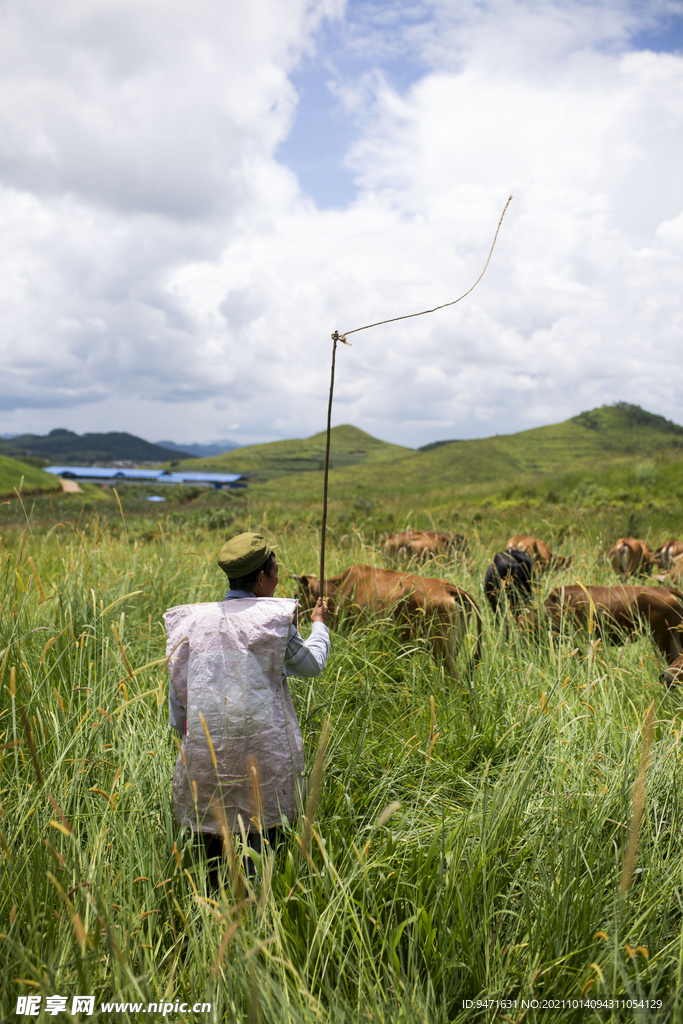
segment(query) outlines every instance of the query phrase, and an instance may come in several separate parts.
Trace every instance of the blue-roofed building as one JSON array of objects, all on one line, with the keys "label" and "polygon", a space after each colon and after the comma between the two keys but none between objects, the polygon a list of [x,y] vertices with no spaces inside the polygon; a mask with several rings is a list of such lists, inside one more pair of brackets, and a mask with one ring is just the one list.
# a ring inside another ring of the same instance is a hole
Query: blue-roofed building
[{"label": "blue-roofed building", "polygon": [[239,474],[227,474],[203,472],[186,472],[181,469],[172,471],[149,468],[109,468],[93,466],[48,466],[44,471],[63,478],[102,483],[118,483],[151,481],[162,484],[175,484],[212,486],[217,489],[226,488],[246,488],[245,478]]}]

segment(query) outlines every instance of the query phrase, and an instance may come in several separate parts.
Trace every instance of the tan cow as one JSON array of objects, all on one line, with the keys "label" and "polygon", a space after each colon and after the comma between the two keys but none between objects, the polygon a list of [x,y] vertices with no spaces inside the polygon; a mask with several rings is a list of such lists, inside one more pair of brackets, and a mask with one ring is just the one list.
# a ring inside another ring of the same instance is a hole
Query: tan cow
[{"label": "tan cow", "polygon": [[683,553],[673,558],[669,563],[669,567],[665,573],[656,575],[653,577],[668,586],[673,585],[679,587],[683,586]]},{"label": "tan cow", "polygon": [[608,555],[616,574],[625,577],[636,574],[641,574],[649,572],[655,564],[655,558],[645,542],[634,538],[619,538]]},{"label": "tan cow", "polygon": [[683,555],[683,542],[673,539],[658,547],[654,554],[654,558],[660,567],[664,569],[669,569],[676,558]]},{"label": "tan cow", "polygon": [[[637,633],[641,626],[648,627],[654,644],[670,663],[680,655],[683,644],[683,593],[672,588],[652,586],[593,586],[569,585],[554,588],[544,602],[544,610],[558,630],[563,623],[574,623],[584,627],[592,620],[597,634],[613,642],[622,642],[624,638]],[[520,626],[536,626],[540,618],[537,611],[518,617]]]},{"label": "tan cow", "polygon": [[516,549],[527,553],[533,560],[538,569],[554,568],[559,569],[565,569],[570,567],[572,562],[572,556],[558,556],[552,553],[543,540],[532,536],[524,535],[516,535],[509,539],[506,546],[506,550]]},{"label": "tan cow", "polygon": [[683,655],[681,655],[668,666],[660,672],[660,680],[670,687],[674,683],[683,685]]},{"label": "tan cow", "polygon": [[[331,610],[336,614],[344,607],[352,607],[365,614],[389,614],[402,626],[404,638],[428,634],[433,644],[433,656],[442,656],[451,675],[458,679],[455,663],[458,648],[466,633],[470,615],[475,617],[477,641],[473,659],[479,662],[481,655],[482,620],[480,610],[474,598],[467,592],[445,580],[375,568],[367,565],[357,565],[351,567],[338,576],[325,581],[325,597]],[[301,601],[304,607],[311,608],[320,594],[320,582],[315,576],[300,576]]]},{"label": "tan cow", "polygon": [[469,555],[469,550],[465,535],[423,530],[409,530],[403,532],[391,534],[386,537],[383,544],[383,550],[386,555],[402,558],[415,558],[424,560],[439,554],[451,554],[458,550]]}]

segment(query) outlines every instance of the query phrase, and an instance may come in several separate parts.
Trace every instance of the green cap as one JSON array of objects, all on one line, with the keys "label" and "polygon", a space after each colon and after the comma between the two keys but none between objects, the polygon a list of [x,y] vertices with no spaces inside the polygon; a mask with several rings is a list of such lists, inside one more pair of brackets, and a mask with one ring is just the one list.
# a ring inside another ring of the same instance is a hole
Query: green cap
[{"label": "green cap", "polygon": [[243,533],[225,542],[221,550],[217,562],[220,567],[230,578],[235,579],[246,576],[264,564],[274,549],[262,535],[254,533]]}]

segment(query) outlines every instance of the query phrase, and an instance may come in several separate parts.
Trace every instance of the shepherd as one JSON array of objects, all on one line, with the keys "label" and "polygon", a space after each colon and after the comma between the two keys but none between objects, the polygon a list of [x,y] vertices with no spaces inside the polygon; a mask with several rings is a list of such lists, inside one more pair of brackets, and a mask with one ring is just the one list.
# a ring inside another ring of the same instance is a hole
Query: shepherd
[{"label": "shepherd", "polygon": [[165,613],[170,680],[169,695],[169,723],[183,737],[173,779],[174,809],[178,825],[200,835],[210,860],[221,858],[226,827],[230,834],[243,835],[249,847],[260,853],[266,843],[275,849],[283,837],[283,830],[298,817],[304,795],[304,756],[302,736],[287,682],[287,676],[316,677],[323,669],[330,651],[327,604],[320,598],[312,612],[312,635],[304,642],[297,628],[297,601],[273,596],[278,585],[278,564],[272,547],[261,534],[243,533],[224,543],[217,563],[229,578],[229,590],[222,601],[175,606]]}]

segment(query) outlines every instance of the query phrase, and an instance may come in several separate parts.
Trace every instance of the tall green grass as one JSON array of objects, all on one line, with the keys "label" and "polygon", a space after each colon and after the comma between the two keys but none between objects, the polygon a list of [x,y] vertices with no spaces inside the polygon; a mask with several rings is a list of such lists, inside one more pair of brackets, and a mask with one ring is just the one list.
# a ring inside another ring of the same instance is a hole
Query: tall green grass
[{"label": "tall green grass", "polygon": [[[152,531],[132,520],[115,529],[93,515],[79,524],[32,530],[30,524],[5,530],[0,555],[0,865],[0,990],[4,1015],[14,1018],[17,995],[93,994],[101,1002],[211,1002],[210,1020],[439,1022],[493,1018],[493,1013],[463,1007],[463,1000],[518,1000],[507,1019],[520,1020],[522,999],[662,999],[664,1010],[528,1010],[527,1020],[681,1020],[683,959],[680,796],[683,704],[680,690],[665,691],[658,682],[659,662],[647,637],[617,648],[585,635],[528,637],[495,621],[481,599],[481,579],[491,553],[522,525],[510,516],[469,524],[471,560],[434,560],[418,571],[451,579],[477,596],[485,619],[484,663],[457,687],[447,682],[425,639],[402,644],[389,621],[345,619],[333,635],[332,654],[322,677],[291,681],[311,769],[325,720],[331,728],[309,849],[301,850],[302,826],[298,823],[275,861],[259,857],[254,880],[225,870],[218,893],[211,889],[203,856],[174,825],[170,783],[177,751],[168,723],[162,612],[173,604],[220,599],[226,583],[214,562],[224,534],[163,516]],[[234,519],[231,529],[273,529],[286,594],[295,593],[293,573],[316,570],[316,522],[261,508]],[[611,570],[599,558],[605,524],[589,519],[562,534],[562,523],[548,520],[545,536],[576,557],[572,571],[541,582],[537,600],[557,581],[610,582]],[[647,764],[645,809],[630,888],[620,886],[647,709],[654,702],[654,731]],[[338,522],[328,552],[330,574],[356,562],[384,563],[371,527]]]}]

